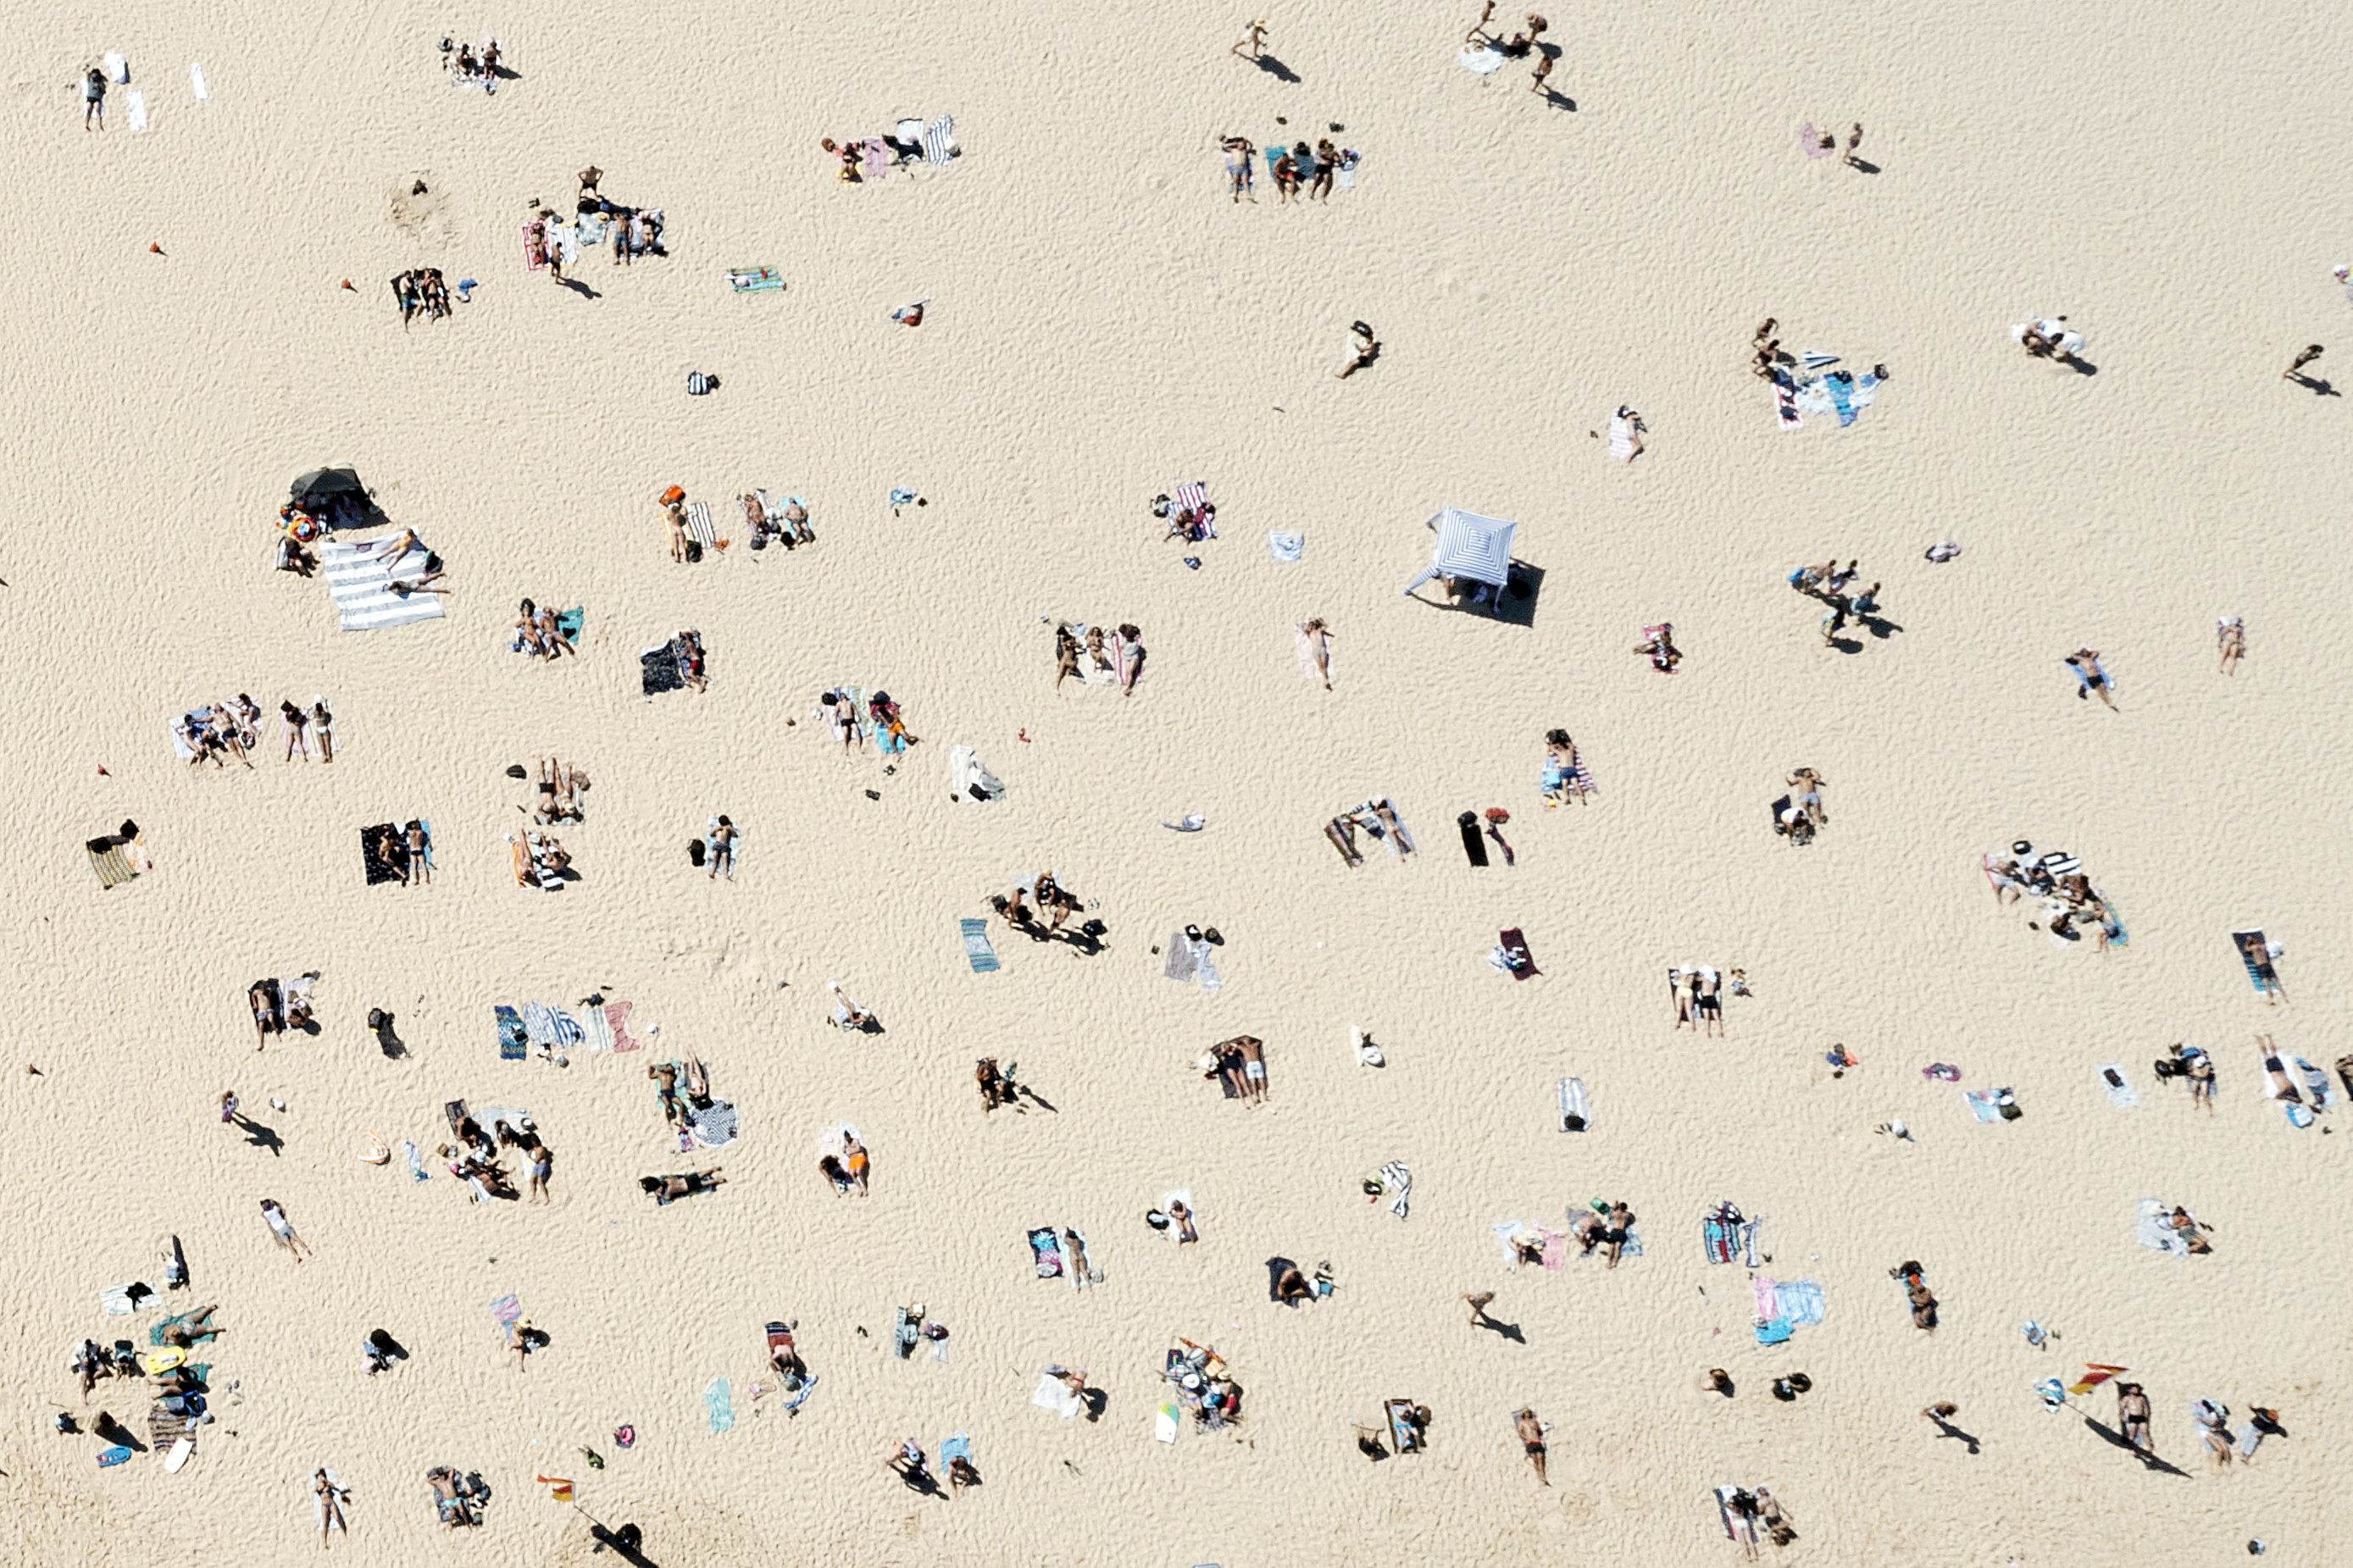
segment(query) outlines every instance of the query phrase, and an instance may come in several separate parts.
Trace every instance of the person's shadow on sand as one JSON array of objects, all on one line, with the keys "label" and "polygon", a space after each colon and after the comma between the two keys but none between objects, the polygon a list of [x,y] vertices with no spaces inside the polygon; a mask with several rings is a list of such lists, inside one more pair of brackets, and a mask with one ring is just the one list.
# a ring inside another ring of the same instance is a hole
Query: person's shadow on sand
[{"label": "person's shadow on sand", "polygon": [[2188,1473],[2149,1452],[2137,1448],[2120,1434],[2087,1414],[2084,1417],[2084,1425],[2112,1446],[2125,1450],[2139,1459],[2147,1469],[2188,1479]]},{"label": "person's shadow on sand", "polygon": [[267,1149],[276,1157],[282,1157],[284,1146],[282,1137],[273,1129],[240,1113],[233,1118],[233,1124],[245,1134],[249,1146]]},{"label": "person's shadow on sand", "polygon": [[1299,84],[1304,79],[1272,54],[1262,53],[1253,61],[1260,69],[1286,84]]}]

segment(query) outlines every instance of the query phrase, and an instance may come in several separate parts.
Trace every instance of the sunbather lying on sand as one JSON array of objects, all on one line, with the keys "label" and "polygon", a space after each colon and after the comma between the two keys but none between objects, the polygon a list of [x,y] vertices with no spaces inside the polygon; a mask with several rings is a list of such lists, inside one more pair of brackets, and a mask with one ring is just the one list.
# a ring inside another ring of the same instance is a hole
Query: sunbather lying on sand
[{"label": "sunbather lying on sand", "polygon": [[709,1191],[724,1183],[725,1178],[719,1173],[722,1167],[714,1166],[704,1172],[669,1175],[641,1177],[638,1184],[643,1192],[655,1196],[659,1207],[684,1196]]},{"label": "sunbather lying on sand", "polygon": [[280,1246],[292,1253],[299,1263],[311,1250],[293,1230],[281,1206],[275,1200],[262,1199],[259,1204],[265,1220]]}]

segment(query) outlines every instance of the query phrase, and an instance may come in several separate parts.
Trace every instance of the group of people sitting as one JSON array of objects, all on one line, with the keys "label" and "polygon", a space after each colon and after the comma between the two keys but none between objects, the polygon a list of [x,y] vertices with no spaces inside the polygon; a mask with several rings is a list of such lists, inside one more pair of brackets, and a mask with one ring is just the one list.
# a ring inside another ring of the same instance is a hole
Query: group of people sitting
[{"label": "group of people sitting", "polygon": [[552,1169],[552,1153],[527,1116],[495,1119],[491,1131],[485,1131],[460,1101],[452,1101],[445,1110],[457,1142],[438,1149],[451,1174],[468,1184],[470,1201],[479,1204],[493,1197],[514,1199],[520,1196],[499,1160],[501,1149],[518,1150],[527,1167],[529,1195],[538,1201],[547,1201],[546,1183]]},{"label": "group of people sitting", "polygon": [[501,64],[501,46],[496,38],[486,39],[478,52],[471,44],[457,44],[446,36],[438,44],[443,66],[457,84],[480,87],[488,93],[493,93],[503,73]]},{"label": "group of people sitting", "polygon": [[448,292],[439,269],[429,268],[405,271],[392,279],[391,284],[405,327],[420,310],[430,319],[441,319],[451,313]]},{"label": "group of people sitting", "polygon": [[2073,857],[2063,851],[2038,853],[2030,841],[2019,840],[2004,854],[1988,854],[1983,865],[1998,904],[2017,902],[2030,894],[2039,900],[2042,921],[2029,925],[2044,929],[2053,942],[2064,946],[2090,934],[2099,950],[2124,937],[2123,927]]},{"label": "group of people sitting", "polygon": [[[1060,931],[1070,915],[1082,908],[1078,897],[1060,887],[1050,868],[1016,883],[1009,894],[991,898],[992,907],[1010,923],[1040,942]],[[1039,915],[1050,916],[1050,922],[1041,929],[1038,923]],[[1035,900],[1035,913],[1024,897]]]},{"label": "group of people sitting", "polygon": [[1163,1375],[1175,1389],[1178,1402],[1191,1411],[1198,1428],[1215,1432],[1240,1420],[1243,1389],[1229,1377],[1228,1366],[1212,1348],[1198,1345],[1180,1337],[1166,1353]]},{"label": "group of people sitting", "polygon": [[739,496],[752,550],[764,550],[773,541],[789,551],[816,540],[806,505],[797,498],[788,498],[780,508],[762,490],[754,490]]},{"label": "group of people sitting", "polygon": [[2010,334],[2031,357],[2049,358],[2063,363],[2075,364],[2077,353],[2084,346],[2085,340],[2082,332],[2066,328],[2064,315],[2051,319],[2038,319],[2011,325]]},{"label": "group of people sitting", "polygon": [[364,838],[364,854],[370,883],[396,880],[404,886],[429,884],[432,870],[429,834],[422,819],[411,819],[405,824],[386,823],[369,830]]},{"label": "group of people sitting", "polygon": [[1588,1257],[1598,1248],[1603,1251],[1607,1268],[1613,1268],[1619,1264],[1636,1217],[1623,1200],[1611,1200],[1605,1205],[1598,1201],[1585,1210],[1572,1215],[1569,1224],[1570,1235],[1579,1243],[1579,1257]]},{"label": "group of people sitting", "polygon": [[577,640],[586,617],[577,610],[560,614],[551,608],[538,606],[527,597],[520,602],[518,620],[514,623],[511,651],[522,652],[534,658],[551,660],[577,651]]},{"label": "group of people sitting", "polygon": [[1082,636],[1069,623],[1060,623],[1056,629],[1057,689],[1065,678],[1075,675],[1084,681],[1114,678],[1125,695],[1131,693],[1145,656],[1139,628],[1132,623],[1121,623],[1114,637],[1107,637],[1101,624],[1086,625]]},{"label": "group of people sitting", "polygon": [[[552,757],[543,759],[532,817],[534,824],[544,826],[567,820],[577,822],[585,819],[581,795],[592,784],[584,771]],[[510,768],[510,776],[522,777],[518,766]]]},{"label": "group of people sitting", "polygon": [[[185,712],[173,723],[175,739],[192,766],[208,760],[224,766],[224,755],[232,755],[250,768],[250,752],[259,748],[262,709],[247,694],[240,692],[233,701],[222,701]],[[332,716],[323,699],[319,697],[308,710],[287,700],[281,700],[280,710],[288,762],[299,752],[307,762],[314,737],[322,761],[332,762]]]},{"label": "group of people sitting", "polygon": [[839,1133],[839,1153],[830,1148],[821,1154],[818,1163],[820,1173],[828,1180],[839,1196],[854,1189],[862,1196],[869,1194],[870,1161],[867,1150],[854,1131],[845,1128]]}]

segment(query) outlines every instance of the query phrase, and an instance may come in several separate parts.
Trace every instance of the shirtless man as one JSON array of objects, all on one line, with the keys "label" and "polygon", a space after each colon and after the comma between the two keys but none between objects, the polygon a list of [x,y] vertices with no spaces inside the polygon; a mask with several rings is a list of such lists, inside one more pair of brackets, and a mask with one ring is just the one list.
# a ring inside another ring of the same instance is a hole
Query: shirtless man
[{"label": "shirtless man", "polygon": [[1010,1080],[998,1069],[996,1058],[979,1058],[976,1063],[975,1077],[983,1098],[985,1112],[990,1112],[1011,1100]]},{"label": "shirtless man", "polygon": [[406,861],[403,882],[430,882],[430,868],[427,861],[425,832],[421,821],[412,819],[406,828]]},{"label": "shirtless man", "polygon": [[1826,782],[1810,767],[1801,767],[1786,782],[1799,792],[1796,803],[1803,807],[1809,822],[1818,827],[1827,821],[1821,805],[1820,792]]},{"label": "shirtless man", "polygon": [[1621,1201],[1615,1201],[1609,1207],[1603,1238],[1606,1244],[1606,1266],[1613,1269],[1618,1264],[1635,1217],[1629,1207]]},{"label": "shirtless man", "polygon": [[673,563],[684,563],[687,559],[687,546],[689,540],[683,515],[683,500],[668,502],[664,507],[664,521]]},{"label": "shirtless man", "polygon": [[1540,1483],[1548,1487],[1546,1473],[1546,1447],[1543,1439],[1544,1427],[1531,1408],[1523,1408],[1514,1415],[1515,1433],[1523,1444],[1524,1452],[1538,1477]]},{"label": "shirtless man", "polygon": [[2141,1384],[2136,1383],[2117,1383],[2118,1416],[2124,1437],[2136,1449],[2144,1453],[2154,1453],[2149,1428],[2151,1406]]},{"label": "shirtless man", "polygon": [[662,1063],[649,1066],[647,1076],[658,1081],[658,1100],[666,1120],[681,1130],[687,1125],[687,1111],[683,1098],[678,1091],[678,1068],[674,1064]]},{"label": "shirtless man", "polygon": [[1486,30],[1487,24],[1492,18],[1495,6],[1495,0],[1485,0],[1481,16],[1464,37],[1464,47],[1484,47],[1490,41],[1490,36]]},{"label": "shirtless man", "polygon": [[2063,661],[2077,674],[2079,681],[2079,700],[2095,691],[2104,704],[2113,710],[2116,707],[2107,676],[2098,664],[2099,651],[2084,647],[2069,656]]},{"label": "shirtless man", "polygon": [[1179,1199],[1170,1203],[1167,1212],[1176,1227],[1176,1238],[1180,1245],[1198,1242],[1199,1238],[1190,1207]]}]

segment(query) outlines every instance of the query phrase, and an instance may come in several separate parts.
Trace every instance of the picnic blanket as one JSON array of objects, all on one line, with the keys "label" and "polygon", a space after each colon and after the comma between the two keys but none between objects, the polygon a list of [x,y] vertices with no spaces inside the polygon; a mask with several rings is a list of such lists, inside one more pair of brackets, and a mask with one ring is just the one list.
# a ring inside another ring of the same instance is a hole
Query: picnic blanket
[{"label": "picnic blanket", "polygon": [[676,642],[672,640],[641,651],[640,656],[642,694],[647,697],[684,689],[685,681]]},{"label": "picnic blanket", "polygon": [[350,543],[333,540],[322,541],[318,547],[322,570],[343,631],[375,630],[444,616],[441,595],[421,591],[404,597],[392,592],[390,585],[398,571],[422,575],[427,552],[422,545],[413,542],[401,557],[392,560],[380,559],[380,552],[402,534]]}]

